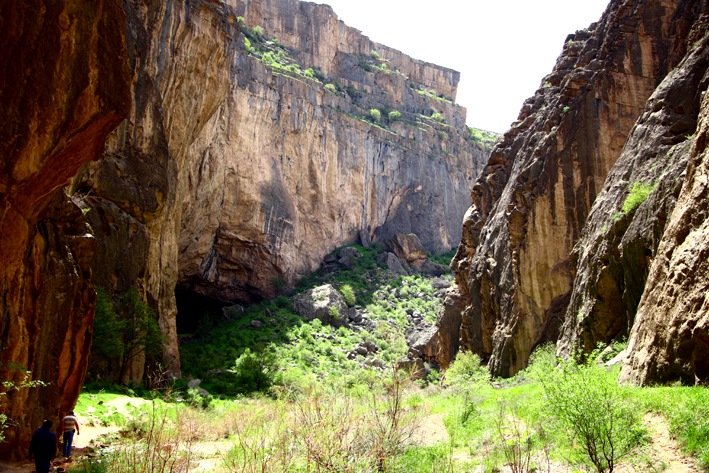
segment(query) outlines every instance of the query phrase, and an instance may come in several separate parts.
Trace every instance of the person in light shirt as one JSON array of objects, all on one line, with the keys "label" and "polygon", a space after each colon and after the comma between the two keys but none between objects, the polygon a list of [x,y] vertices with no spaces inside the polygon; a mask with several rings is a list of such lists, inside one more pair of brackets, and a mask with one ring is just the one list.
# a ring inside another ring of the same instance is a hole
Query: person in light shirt
[{"label": "person in light shirt", "polygon": [[79,423],[73,411],[69,411],[67,415],[62,420],[63,442],[63,456],[67,458],[71,457],[73,437],[75,432],[78,436],[80,433],[80,428]]}]

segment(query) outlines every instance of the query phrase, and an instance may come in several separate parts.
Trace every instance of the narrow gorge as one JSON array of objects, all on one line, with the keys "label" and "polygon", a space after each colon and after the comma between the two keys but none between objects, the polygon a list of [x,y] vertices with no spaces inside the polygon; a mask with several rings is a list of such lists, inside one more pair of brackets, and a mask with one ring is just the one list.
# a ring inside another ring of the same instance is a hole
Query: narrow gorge
[{"label": "narrow gorge", "polygon": [[[175,289],[224,303],[251,303],[277,294],[320,266],[324,256],[348,242],[385,243],[397,233],[415,233],[430,253],[445,253],[458,244],[470,187],[489,153],[471,138],[465,123],[465,110],[454,103],[459,73],[420,61],[373,41],[340,21],[330,7],[295,1],[203,2],[128,2],[95,7],[78,1],[50,8],[40,1],[17,11],[7,4],[2,13],[11,47],[2,50],[25,65],[3,76],[3,111],[15,128],[5,130],[2,200],[3,263],[2,379],[21,381],[25,369],[50,386],[9,397],[7,413],[19,423],[8,431],[8,445],[27,441],[28,428],[50,413],[40,405],[63,411],[75,401],[86,373],[96,286],[113,298],[135,291],[156,316],[164,342],[160,364],[174,376],[180,373]],[[145,352],[140,352],[111,376],[124,383],[141,383],[145,374]],[[56,38],[57,51],[45,51],[36,39],[44,34]],[[48,113],[48,103],[62,103],[64,108]],[[52,68],[46,57],[57,57]],[[80,13],[90,9],[95,19]]]},{"label": "narrow gorge", "polygon": [[[700,174],[705,142],[700,124],[706,109],[707,67],[707,2],[679,1],[612,1],[600,21],[568,37],[553,72],[544,78],[539,89],[523,106],[518,119],[493,150],[488,163],[473,188],[473,205],[466,213],[462,242],[453,263],[461,299],[450,304],[464,307],[462,314],[451,314],[461,344],[451,347],[451,338],[442,333],[431,352],[441,352],[441,363],[447,363],[455,347],[479,353],[495,375],[510,376],[525,367],[534,348],[546,342],[556,342],[559,353],[589,352],[599,345],[630,336],[629,362],[624,369],[624,378],[640,383],[676,380],[706,380],[707,282],[700,268],[702,257],[672,256],[688,235],[693,235],[692,251],[701,251],[706,201],[686,163]],[[668,222],[689,205],[693,216],[677,237]],[[658,269],[676,258],[683,269],[681,281],[668,270]],[[665,238],[673,238],[676,246],[657,253]],[[693,192],[697,197],[682,206],[682,192]],[[659,296],[667,305],[647,304]],[[678,315],[665,319],[665,311],[676,311]],[[660,270],[666,279],[658,280]]]},{"label": "narrow gorge", "polygon": [[[377,43],[340,20],[330,6],[294,0],[26,0],[0,3],[0,53],[6,66],[0,73],[0,155],[0,382],[1,457],[18,457],[26,453],[33,428],[74,408],[87,378],[132,387],[149,385],[155,376],[197,390],[201,381],[181,376],[185,342],[203,343],[195,333],[178,333],[178,325],[198,326],[212,307],[220,319],[213,338],[248,328],[254,347],[272,332],[302,350],[286,327],[310,343],[345,339],[343,347],[326,346],[321,353],[298,353],[303,358],[331,357],[372,372],[358,390],[389,368],[417,368],[425,382],[446,383],[442,373],[461,353],[478,355],[493,377],[509,378],[528,367],[533,350],[551,343],[560,358],[582,357],[613,343],[628,343],[618,360],[621,382],[642,386],[666,383],[705,385],[709,380],[709,95],[709,0],[611,0],[599,21],[566,37],[554,68],[525,103],[511,127],[491,149],[466,123],[466,109],[456,103],[460,73]],[[121,347],[121,364],[91,359],[92,343],[126,321],[96,320],[96,314],[116,316],[124,308],[139,329],[130,349]],[[210,370],[213,378],[234,376],[238,360],[267,355],[238,345],[227,364]],[[406,262],[434,266],[432,281],[418,281]],[[426,258],[455,251],[448,276]],[[336,271],[356,270],[373,288],[354,287]],[[320,316],[304,317],[295,308],[321,296]],[[407,359],[387,359],[385,350],[409,354]],[[261,318],[243,315],[263,302]],[[385,330],[401,323],[397,340]],[[25,389],[30,376],[42,384]],[[298,287],[310,279],[318,287]],[[318,377],[306,372],[303,384]]]}]

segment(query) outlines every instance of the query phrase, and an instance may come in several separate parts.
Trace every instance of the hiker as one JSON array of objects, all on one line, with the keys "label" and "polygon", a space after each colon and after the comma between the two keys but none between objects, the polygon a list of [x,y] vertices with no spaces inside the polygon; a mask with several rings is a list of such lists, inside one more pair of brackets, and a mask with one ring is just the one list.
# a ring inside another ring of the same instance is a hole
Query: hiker
[{"label": "hiker", "polygon": [[35,431],[31,439],[29,450],[29,454],[30,458],[34,458],[36,473],[48,473],[50,469],[52,459],[55,457],[56,452],[57,438],[55,433],[51,431],[52,424],[52,420],[44,420],[41,427]]},{"label": "hiker", "polygon": [[77,419],[75,416],[73,411],[69,411],[62,421],[63,443],[63,455],[66,459],[71,457],[72,447],[74,432],[78,435],[80,434],[80,427]]}]

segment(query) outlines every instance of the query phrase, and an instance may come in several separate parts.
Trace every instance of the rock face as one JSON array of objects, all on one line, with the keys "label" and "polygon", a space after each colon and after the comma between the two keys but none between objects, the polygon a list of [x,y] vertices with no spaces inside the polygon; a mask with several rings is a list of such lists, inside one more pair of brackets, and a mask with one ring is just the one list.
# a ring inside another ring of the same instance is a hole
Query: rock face
[{"label": "rock face", "polygon": [[[457,244],[470,185],[485,158],[483,149],[469,140],[464,109],[453,104],[459,73],[415,60],[374,42],[339,21],[330,7],[288,0],[231,1],[223,3],[200,0],[189,2],[125,2],[128,19],[128,47],[133,75],[133,113],[111,136],[104,159],[84,169],[74,184],[74,191],[92,210],[87,214],[100,242],[94,261],[96,284],[118,293],[136,286],[156,311],[166,340],[165,365],[174,372],[179,371],[175,324],[174,285],[217,300],[248,302],[272,295],[318,267],[323,257],[335,248],[359,238],[385,241],[398,231],[415,232],[429,251],[446,251]],[[134,368],[134,380],[142,376],[140,359]],[[289,58],[289,68],[273,59]]]},{"label": "rock face", "polygon": [[77,0],[59,3],[35,0],[20,3],[5,2],[0,5],[0,39],[3,67],[0,73],[0,107],[3,125],[0,129],[0,153],[3,158],[0,170],[0,298],[0,379],[17,383],[23,379],[25,369],[31,371],[33,378],[47,383],[46,387],[9,393],[2,410],[11,420],[0,454],[4,456],[24,452],[33,428],[40,424],[43,417],[55,417],[73,406],[83,382],[89,350],[95,293],[89,279],[91,272],[90,257],[95,243],[81,211],[62,189],[83,163],[99,157],[107,135],[127,114],[130,106],[126,48],[123,35],[124,13],[115,2]]},{"label": "rock face", "polygon": [[703,37],[698,24],[688,42],[691,48],[683,62],[669,74],[651,96],[630,135],[622,153],[609,174],[605,186],[596,199],[580,238],[572,253],[572,266],[576,271],[571,300],[566,313],[559,346],[561,352],[568,353],[579,345],[586,351],[592,350],[599,342],[608,343],[615,339],[627,337],[634,324],[645,329],[654,325],[634,318],[642,296],[656,290],[645,285],[651,267],[657,263],[658,248],[681,189],[697,123],[703,93],[709,82],[709,36]]},{"label": "rock face", "polygon": [[[627,298],[590,304],[574,298],[574,308],[583,307],[584,312],[578,316],[567,312],[574,288],[574,276],[582,263],[584,247],[570,256],[583,231],[587,217],[648,98],[663,79],[684,58],[693,26],[706,10],[706,3],[685,0],[612,1],[599,23],[568,37],[553,72],[545,78],[535,96],[525,102],[517,122],[493,151],[487,165],[473,188],[473,203],[464,220],[462,242],[453,264],[465,309],[462,316],[460,347],[480,353],[494,375],[508,376],[525,367],[532,349],[542,342],[558,340],[562,323],[569,342],[580,334],[582,340],[603,340],[624,325],[625,307],[639,290],[628,291]],[[671,175],[683,165],[673,162],[672,169],[657,170],[667,173],[657,181],[663,195],[672,195]],[[627,181],[606,184],[622,189],[613,204],[616,209],[628,191],[629,172],[617,171]],[[590,285],[623,294],[623,288],[603,288],[610,277],[601,271]],[[588,331],[581,321],[595,310],[600,325]],[[686,128],[691,111],[675,110],[682,118],[677,133]],[[620,321],[598,315],[604,312],[620,312]],[[628,246],[625,257],[632,261],[637,259]],[[631,179],[645,179],[641,171]],[[657,231],[663,226],[660,220],[654,227]],[[617,251],[609,241],[609,252]]]},{"label": "rock face", "polygon": [[695,106],[701,99],[701,110],[698,127],[694,135],[687,135],[689,143],[680,152],[689,148],[689,163],[679,197],[670,217],[649,270],[649,275],[630,336],[628,348],[630,355],[621,373],[621,379],[639,384],[646,384],[676,380],[691,384],[697,381],[705,383],[709,380],[709,239],[709,96],[706,92],[709,81],[707,54],[709,50],[709,38],[704,37],[685,64],[686,69],[693,66],[692,61],[701,58],[701,66],[696,72],[703,75],[699,86],[691,95],[691,89],[683,90],[689,106]]}]

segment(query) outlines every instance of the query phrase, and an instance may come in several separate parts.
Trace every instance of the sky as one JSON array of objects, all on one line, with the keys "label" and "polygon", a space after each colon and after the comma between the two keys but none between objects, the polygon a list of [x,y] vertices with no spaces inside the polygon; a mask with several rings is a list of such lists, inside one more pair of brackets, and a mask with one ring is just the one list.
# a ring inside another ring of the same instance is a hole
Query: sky
[{"label": "sky", "polygon": [[410,56],[457,70],[461,76],[456,102],[466,107],[468,125],[491,131],[504,132],[516,118],[524,100],[532,95],[540,85],[543,77],[551,71],[568,34],[587,27],[600,18],[609,0],[314,0],[332,6],[338,17],[348,25],[357,28],[374,41],[397,49]]}]

